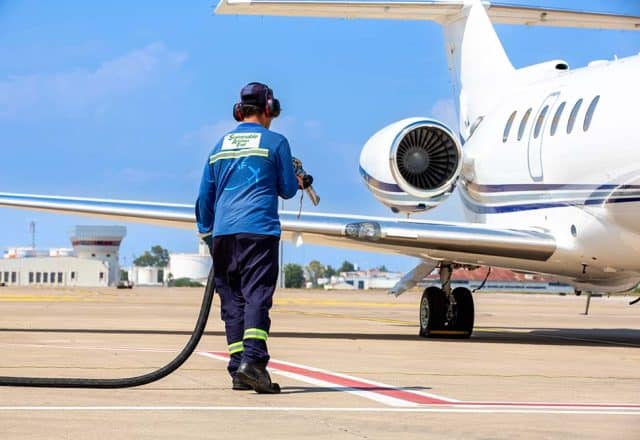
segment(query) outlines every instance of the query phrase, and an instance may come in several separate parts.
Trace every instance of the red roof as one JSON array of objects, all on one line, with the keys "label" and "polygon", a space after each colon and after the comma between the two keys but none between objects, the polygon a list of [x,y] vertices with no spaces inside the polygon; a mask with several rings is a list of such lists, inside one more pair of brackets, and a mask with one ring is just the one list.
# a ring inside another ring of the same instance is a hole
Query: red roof
[{"label": "red roof", "polygon": [[[526,274],[512,271],[508,269],[498,268],[491,268],[491,273],[488,280],[493,281],[539,281],[541,282],[552,281],[552,279],[541,275],[533,274]],[[483,281],[485,278],[489,268],[485,267],[482,267],[475,270],[469,270],[462,268],[455,269],[451,279],[454,281]],[[432,273],[424,279],[431,280],[438,280],[440,276],[436,273]]]}]

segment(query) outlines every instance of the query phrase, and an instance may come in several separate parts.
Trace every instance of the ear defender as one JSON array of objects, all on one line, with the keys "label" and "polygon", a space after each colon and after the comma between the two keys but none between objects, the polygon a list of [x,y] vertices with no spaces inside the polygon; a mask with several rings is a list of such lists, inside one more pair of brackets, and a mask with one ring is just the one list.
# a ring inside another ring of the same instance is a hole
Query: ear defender
[{"label": "ear defender", "polygon": [[265,111],[265,116],[270,117],[272,117],[273,99],[273,93],[271,89],[269,87],[265,86],[265,106],[264,113]]},{"label": "ear defender", "polygon": [[265,96],[265,114],[267,117],[271,117],[275,118],[279,116],[281,109],[279,100],[274,98],[272,89],[266,87]]},{"label": "ear defender", "polygon": [[272,98],[269,102],[269,111],[270,115],[274,118],[276,118],[280,115],[281,109],[280,103],[278,99]]},{"label": "ear defender", "polygon": [[235,103],[233,107],[233,116],[236,121],[241,122],[244,118],[243,112],[242,111],[242,107],[241,103]]}]

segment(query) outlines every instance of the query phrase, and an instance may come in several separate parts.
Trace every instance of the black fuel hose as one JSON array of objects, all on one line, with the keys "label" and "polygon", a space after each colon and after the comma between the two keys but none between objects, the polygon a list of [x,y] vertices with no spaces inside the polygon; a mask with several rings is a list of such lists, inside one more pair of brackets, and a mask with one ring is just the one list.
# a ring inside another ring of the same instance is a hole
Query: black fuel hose
[{"label": "black fuel hose", "polygon": [[215,284],[212,267],[209,274],[199,315],[193,332],[189,340],[182,350],[171,362],[156,370],[143,375],[131,377],[107,379],[87,378],[56,378],[34,377],[6,377],[0,376],[0,386],[31,387],[72,388],[81,388],[104,389],[125,388],[139,386],[160,380],[175,371],[190,357],[196,348],[204,332],[210,311],[215,288]]}]

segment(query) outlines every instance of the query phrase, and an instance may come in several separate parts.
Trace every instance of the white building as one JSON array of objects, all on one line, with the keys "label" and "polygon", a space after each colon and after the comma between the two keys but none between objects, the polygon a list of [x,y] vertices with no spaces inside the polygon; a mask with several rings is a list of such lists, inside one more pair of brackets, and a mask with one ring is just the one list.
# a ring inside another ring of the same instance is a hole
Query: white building
[{"label": "white building", "polygon": [[11,247],[6,250],[4,254],[4,259],[23,258],[28,258],[50,256],[49,251],[44,250],[40,250],[34,249],[30,247]]},{"label": "white building", "polygon": [[361,290],[366,289],[391,289],[402,277],[403,273],[389,272],[383,272],[375,269],[365,271],[345,272],[336,277],[332,277],[330,282],[324,285],[324,289],[346,290],[357,289]]},{"label": "white building", "polygon": [[187,253],[174,253],[170,254],[170,262],[167,271],[167,275],[170,274],[173,279],[187,278],[206,284],[212,262],[207,246],[202,242],[200,242],[197,254]]},{"label": "white building", "polygon": [[93,287],[105,287],[109,285],[109,263],[102,261],[85,259],[74,257],[45,257],[0,259],[0,281],[6,285],[31,286],[72,287],[76,286]]},{"label": "white building", "polygon": [[58,248],[47,251],[41,251],[30,248],[9,248],[0,262],[0,282],[7,285],[34,286],[74,286],[95,287],[115,285],[119,282],[119,246],[126,233],[126,228],[119,226],[77,226],[73,231],[71,236],[72,248]]},{"label": "white building", "polygon": [[129,277],[129,281],[133,282],[135,286],[161,286],[165,284],[167,271],[163,268],[148,266],[133,266],[128,270]]}]

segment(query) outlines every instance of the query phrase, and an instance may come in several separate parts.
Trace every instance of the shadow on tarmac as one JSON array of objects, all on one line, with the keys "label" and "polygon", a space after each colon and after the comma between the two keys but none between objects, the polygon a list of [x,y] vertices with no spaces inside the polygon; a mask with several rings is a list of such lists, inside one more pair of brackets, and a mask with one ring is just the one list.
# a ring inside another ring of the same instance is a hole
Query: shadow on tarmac
[{"label": "shadow on tarmac", "polygon": [[[372,333],[340,333],[318,332],[273,332],[270,336],[275,337],[299,339],[332,339],[398,341],[421,341],[425,343],[439,342],[464,343],[528,344],[537,345],[586,346],[626,346],[640,348],[640,329],[564,329],[515,327],[511,328],[497,327],[485,327],[475,330],[470,339],[424,339],[416,335],[404,334]],[[52,328],[0,328],[0,333],[59,333],[131,335],[161,335],[190,336],[192,331],[141,329],[97,329],[75,328],[60,329]],[[206,331],[205,336],[225,336],[223,331]]]}]

